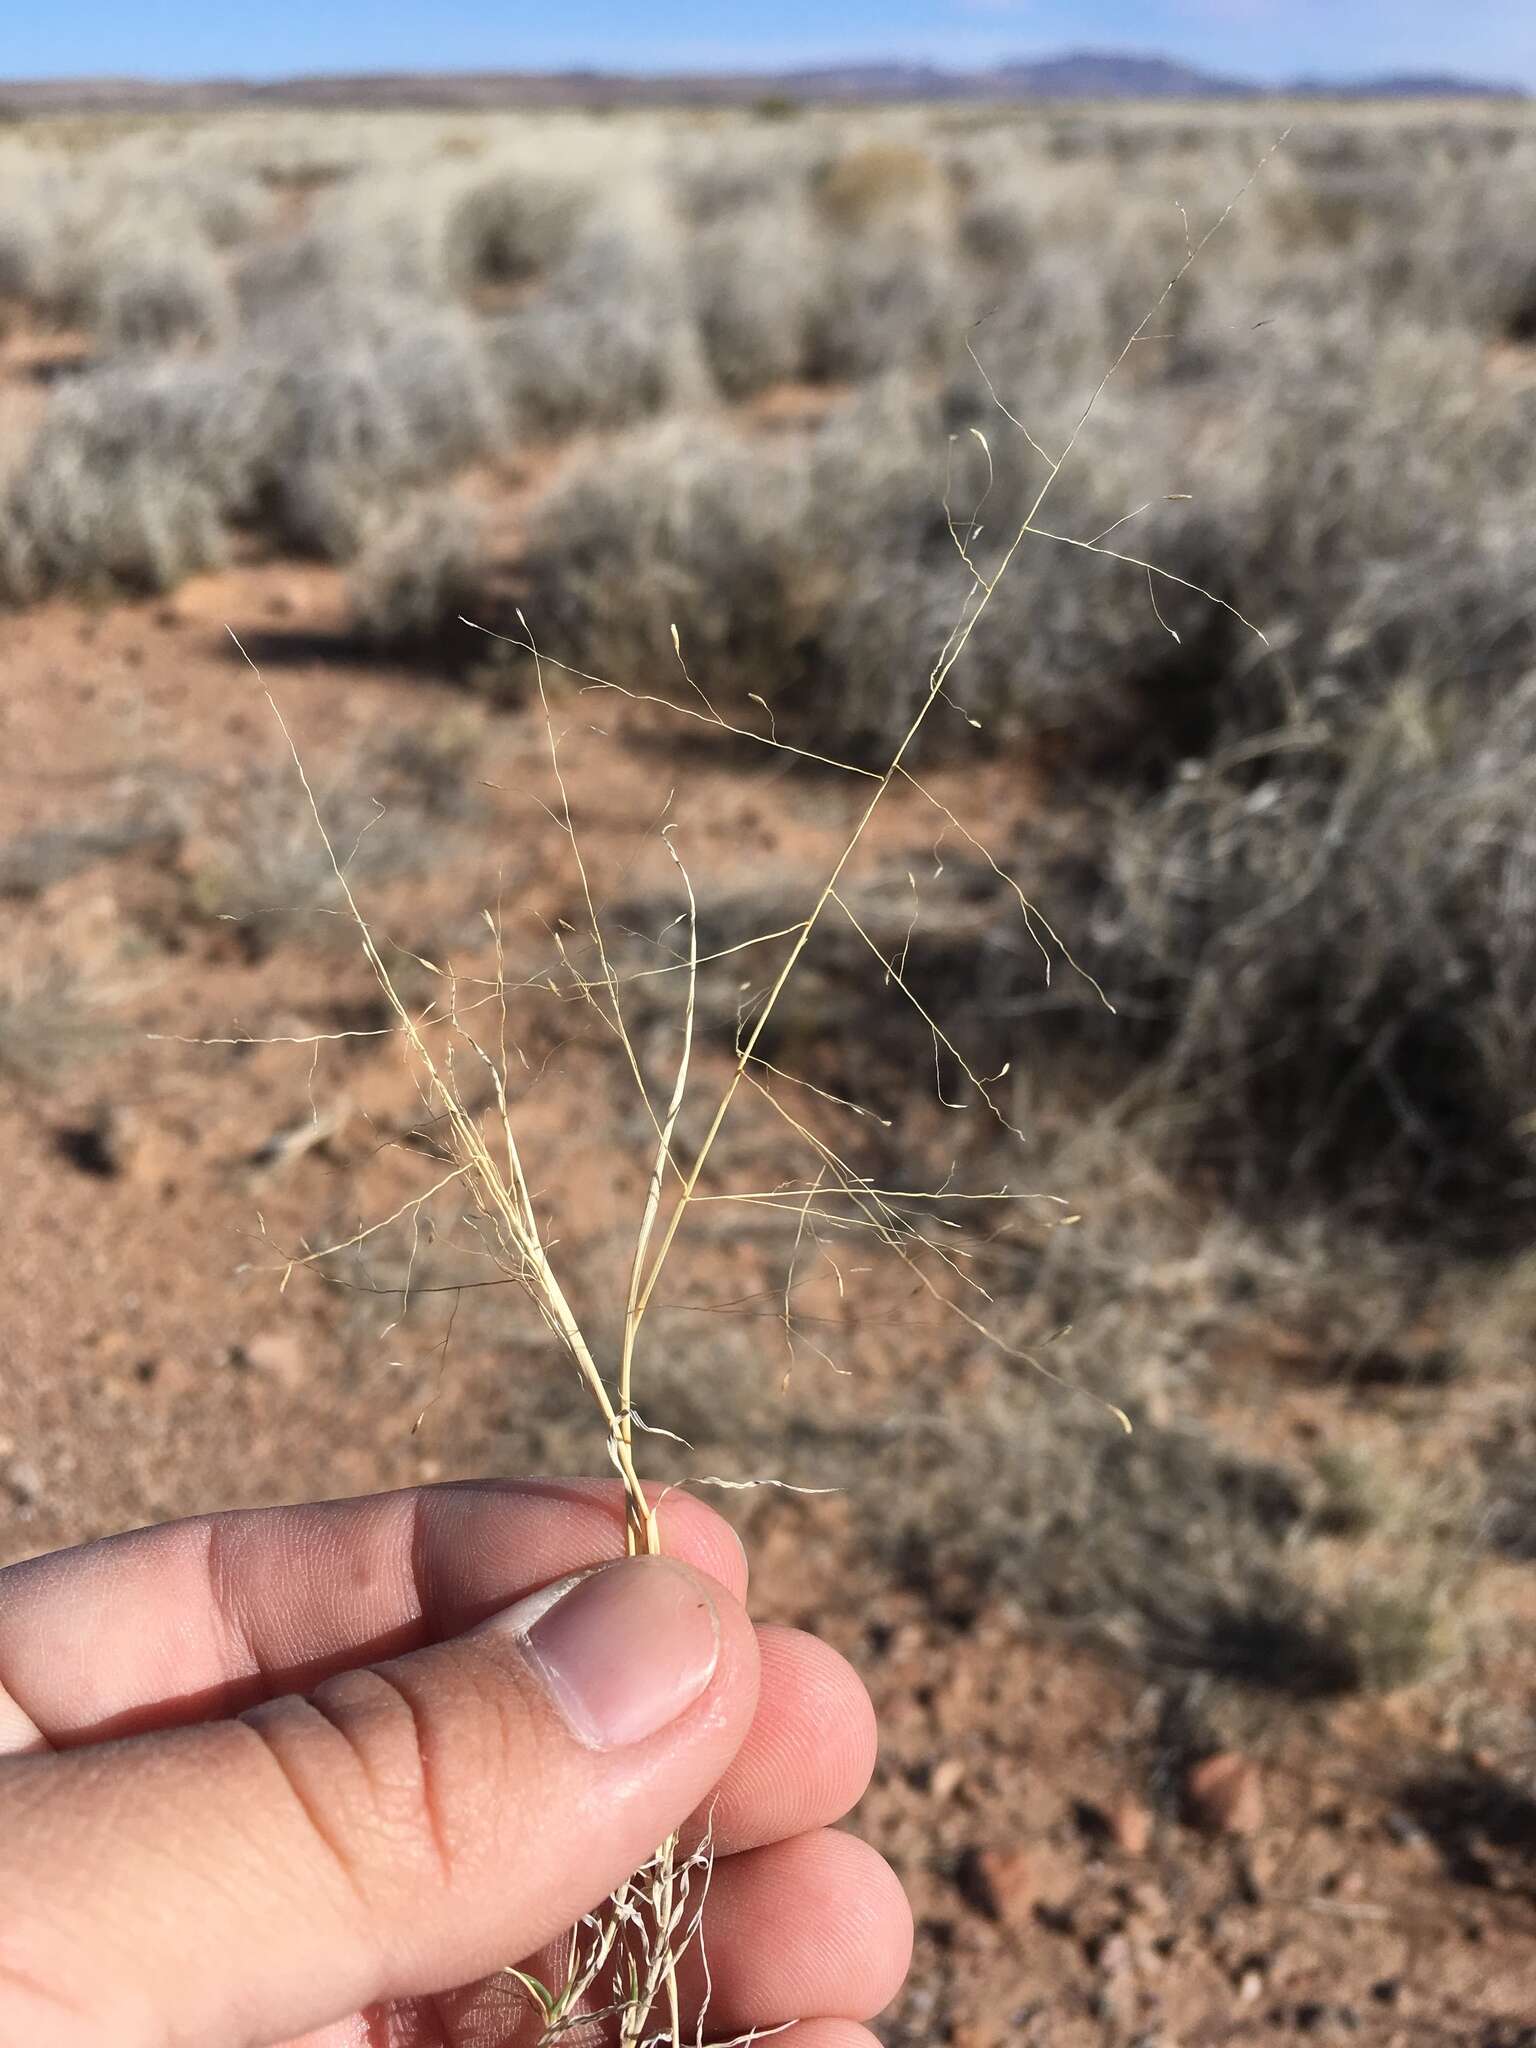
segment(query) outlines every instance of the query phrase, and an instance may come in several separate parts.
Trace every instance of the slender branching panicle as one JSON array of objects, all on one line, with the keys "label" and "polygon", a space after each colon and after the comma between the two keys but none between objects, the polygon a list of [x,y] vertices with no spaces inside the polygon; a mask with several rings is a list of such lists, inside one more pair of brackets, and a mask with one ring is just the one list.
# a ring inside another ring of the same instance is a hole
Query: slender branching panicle
[{"label": "slender branching panicle", "polygon": [[[1132,552],[1054,530],[1046,510],[1102,396],[1230,212],[1230,204],[1180,266],[1078,411],[1054,453],[1017,421],[1043,472],[1000,547],[981,549],[977,516],[943,508],[955,584],[950,612],[925,677],[910,697],[893,688],[858,761],[837,763],[834,748],[817,748],[721,709],[691,669],[682,629],[671,626],[676,689],[641,692],[579,675],[545,656],[521,611],[513,641],[527,662],[542,726],[550,793],[545,807],[572,873],[579,910],[553,928],[551,957],[528,976],[511,973],[500,918],[488,912],[496,970],[469,983],[438,962],[418,961],[436,991],[425,1004],[411,998],[355,892],[349,849],[328,827],[292,738],[287,742],[325,852],[337,907],[351,920],[414,1075],[439,1172],[411,1211],[450,1186],[467,1205],[501,1274],[527,1294],[591,1401],[626,1496],[628,1550],[648,1554],[659,1549],[658,1497],[641,1472],[645,1339],[684,1226],[702,1205],[724,1201],[759,1210],[784,1226],[790,1242],[781,1313],[793,1356],[799,1263],[843,1238],[883,1249],[901,1263],[915,1289],[981,1339],[1027,1360],[998,1321],[975,1262],[982,1234],[969,1219],[1053,1199],[1002,1189],[906,1188],[870,1171],[838,1133],[838,1116],[879,1124],[873,1109],[783,1066],[773,1036],[787,992],[823,931],[847,932],[894,1003],[908,1007],[931,1042],[940,1107],[978,1109],[1010,1145],[1024,1139],[1002,1070],[989,1074],[908,977],[907,945],[894,949],[866,924],[857,868],[890,805],[916,804],[1001,875],[962,820],[925,786],[917,766],[926,730],[956,710],[949,685],[1020,553],[1036,546],[1088,549],[1144,574],[1154,608],[1160,581],[1188,592],[1193,583]],[[669,955],[659,969],[679,990],[666,1039],[643,1038],[632,1023],[633,981],[585,855],[563,749],[572,709],[606,693],[621,703],[641,694],[698,724],[847,774],[854,796],[852,822],[804,905],[782,926],[726,950],[770,963],[740,1010],[728,1058],[704,1060],[701,977],[718,956],[701,943],[700,907],[670,799],[658,826],[676,901]],[[613,1042],[641,1108],[647,1153],[622,1286],[622,1305],[598,1342],[563,1266],[542,1169],[529,1155],[512,1001],[535,990],[584,1008]],[[698,1937],[710,1848],[685,1849],[675,1836],[575,1937],[561,1984],[517,1978],[551,2038],[606,2012],[624,2044],[682,2044],[678,1961]],[[922,217],[941,201],[927,160],[875,153],[832,167],[819,186],[819,204],[838,233],[866,214]],[[805,1160],[802,1169],[770,1186],[741,1185],[725,1132],[747,1105]],[[507,257],[498,238],[522,229],[511,195],[497,189],[476,198],[480,268],[524,261],[521,243]],[[1074,966],[1052,929],[1017,885],[1008,886],[1043,975]],[[310,1248],[286,1261],[285,1279],[367,1241],[367,1228],[342,1243]],[[718,1076],[702,1104],[695,1099],[707,1072]]]}]

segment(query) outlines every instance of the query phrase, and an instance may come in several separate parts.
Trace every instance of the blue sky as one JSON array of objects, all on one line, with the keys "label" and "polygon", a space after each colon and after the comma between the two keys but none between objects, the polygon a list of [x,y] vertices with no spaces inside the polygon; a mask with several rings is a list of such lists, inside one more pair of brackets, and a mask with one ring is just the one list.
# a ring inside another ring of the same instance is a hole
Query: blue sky
[{"label": "blue sky", "polygon": [[845,0],[833,11],[811,0],[734,7],[704,0],[542,0],[268,0],[238,8],[203,0],[74,0],[66,7],[31,7],[23,0],[1,0],[0,75],[270,76],[319,70],[607,67],[627,69],[761,67],[879,55],[933,59],[958,66],[1085,45],[1156,51],[1270,80],[1307,72],[1335,76],[1396,69],[1449,69],[1536,86],[1536,0],[1228,0]]}]

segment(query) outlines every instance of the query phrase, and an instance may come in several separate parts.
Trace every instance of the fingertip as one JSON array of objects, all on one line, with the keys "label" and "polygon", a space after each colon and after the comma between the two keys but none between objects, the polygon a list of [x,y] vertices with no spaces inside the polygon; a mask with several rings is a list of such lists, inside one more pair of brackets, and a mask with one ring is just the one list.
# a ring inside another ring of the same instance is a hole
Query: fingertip
[{"label": "fingertip", "polygon": [[858,1802],[869,1785],[878,1751],[875,1712],[865,1686],[846,1659],[820,1639],[795,1629],[765,1625],[757,1629],[761,1666],[760,1700],[750,1736],[717,1790],[707,1816],[720,1851],[734,1854],[826,1826],[843,1818]]},{"label": "fingertip", "polygon": [[863,2022],[876,2017],[898,1994],[910,1966],[914,1936],[911,1908],[894,1870],[877,1851],[857,1836],[827,1830],[761,1853],[773,1859],[773,1877],[802,1923],[820,1931],[819,1948],[807,1943],[807,1972],[814,1968],[815,1981],[806,1983],[802,2008],[807,2016]]},{"label": "fingertip", "polygon": [[668,1490],[656,1506],[657,1518],[664,1551],[690,1563],[725,1587],[738,1602],[745,1601],[749,1580],[749,1565],[744,1545],[731,1523],[712,1506],[681,1490]]},{"label": "fingertip", "polygon": [[838,1857],[838,1895],[844,1902],[845,1930],[849,1951],[864,1958],[867,1974],[856,2009],[835,2016],[858,2020],[871,2019],[884,2010],[899,1993],[910,1969],[914,1943],[914,1923],[908,1895],[890,1864],[871,1845],[852,1835],[832,1834],[819,1839],[842,1845]]},{"label": "fingertip", "polygon": [[[705,1928],[714,1993],[709,2009],[712,2024],[727,2030],[775,2027],[794,2017],[863,2022],[883,2010],[898,1993],[910,1965],[913,1937],[911,1909],[895,1873],[867,1843],[846,1834],[825,1830],[716,1862],[706,1909]],[[773,1929],[773,1942],[763,1942],[763,1928]]]},{"label": "fingertip", "polygon": [[862,2024],[840,2019],[814,2019],[798,2022],[780,2036],[784,2048],[881,2048],[877,2038]]},{"label": "fingertip", "polygon": [[775,1700],[793,1701],[804,1732],[812,1735],[821,1766],[821,1804],[826,1809],[812,1825],[824,1825],[845,1815],[862,1798],[870,1783],[878,1757],[878,1723],[870,1693],[852,1664],[825,1640],[802,1630],[769,1626],[759,1630],[766,1693],[771,1683]]}]

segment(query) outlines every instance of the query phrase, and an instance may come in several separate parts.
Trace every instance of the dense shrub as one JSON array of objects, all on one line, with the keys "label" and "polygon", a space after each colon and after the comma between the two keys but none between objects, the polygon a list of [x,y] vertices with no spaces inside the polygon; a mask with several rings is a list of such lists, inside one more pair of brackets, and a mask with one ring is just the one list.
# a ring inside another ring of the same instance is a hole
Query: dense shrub
[{"label": "dense shrub", "polygon": [[181,342],[209,346],[226,336],[232,315],[231,295],[218,262],[207,247],[196,242],[139,242],[109,250],[98,257],[99,277],[88,316],[99,345],[112,352],[150,352],[168,349]]},{"label": "dense shrub", "polygon": [[611,427],[644,418],[705,390],[704,370],[695,332],[687,316],[686,287],[670,261],[670,244],[647,233],[647,225],[622,221],[580,240],[537,299],[489,324],[485,339],[492,377],[516,431],[530,437],[553,437],[593,427]]},{"label": "dense shrub", "polygon": [[[821,432],[809,461],[719,435],[704,443],[673,429],[581,468],[544,501],[530,575],[542,632],[562,635],[564,657],[625,682],[667,671],[670,624],[676,620],[697,661],[699,677],[741,716],[755,695],[767,703],[782,736],[849,755],[877,755],[895,741],[974,589],[942,511],[947,450],[941,415],[929,401],[892,386]],[[1030,540],[969,643],[953,694],[996,744],[1012,735],[1080,717],[1172,645],[1147,603],[1139,572],[1088,557],[1066,561],[1050,541]],[[997,456],[998,534],[1022,513],[1028,471],[1005,442]],[[960,520],[985,489],[988,466],[970,438],[955,451],[954,500]],[[974,730],[948,708],[935,722],[935,742],[967,745]],[[1094,516],[1093,498],[1079,489],[1062,495],[1083,520]],[[990,533],[977,563],[995,568],[998,548]],[[1106,601],[1106,591],[1141,587],[1132,603]]]},{"label": "dense shrub", "polygon": [[13,320],[33,304],[41,295],[46,263],[46,243],[40,224],[23,212],[10,210],[0,219],[0,336]]},{"label": "dense shrub", "polygon": [[116,584],[159,591],[221,558],[226,513],[248,490],[262,436],[262,413],[239,386],[184,372],[123,370],[87,379],[59,394],[11,487],[5,514],[11,535],[6,596],[15,602],[60,586],[92,587]]},{"label": "dense shrub", "polygon": [[291,356],[277,379],[282,416],[280,437],[268,453],[267,510],[279,540],[333,559],[349,559],[389,508],[380,494],[443,475],[493,448],[500,434],[500,418],[476,339],[457,316],[426,314],[405,306],[392,321],[379,320],[379,339],[334,349],[305,361]]},{"label": "dense shrub", "polygon": [[831,250],[810,315],[809,367],[813,375],[832,380],[865,380],[902,367],[937,362],[950,339],[964,332],[974,317],[970,301],[959,289],[944,240],[883,225]]},{"label": "dense shrub", "polygon": [[473,332],[457,316],[405,308],[379,320],[377,342],[305,352],[305,326],[258,350],[233,351],[188,364],[116,367],[85,376],[59,394],[10,490],[6,585],[12,601],[60,585],[118,584],[159,590],[219,558],[229,525],[254,527],[280,546],[346,560],[390,513],[389,493],[448,473],[498,444],[502,421]]},{"label": "dense shrub", "polygon": [[458,620],[482,610],[490,568],[483,522],[462,500],[442,495],[417,502],[381,532],[358,560],[351,578],[353,616],[361,637],[375,645],[404,653],[435,652],[455,646],[461,659],[467,658],[472,635]]},{"label": "dense shrub", "polygon": [[470,186],[453,206],[446,224],[447,256],[450,273],[462,288],[517,284],[550,267],[569,247],[592,195],[575,182],[525,170],[508,170]]},{"label": "dense shrub", "polygon": [[1224,1184],[1253,1198],[1323,1189],[1334,1202],[1390,1223],[1428,1222],[1481,1239],[1527,1224],[1536,1196],[1529,1081],[1536,1050],[1536,946],[1530,878],[1536,871],[1536,690],[1526,683],[1490,714],[1451,684],[1430,692],[1406,682],[1372,715],[1337,712],[1332,732],[1278,733],[1269,751],[1219,756],[1108,830],[1107,872],[1081,916],[1094,963],[1127,1013],[1121,1040],[1156,1062],[1156,1095],[1167,1107],[1173,1140]]},{"label": "dense shrub", "polygon": [[815,313],[827,288],[828,250],[803,213],[765,208],[759,212],[732,215],[695,231],[688,243],[691,293],[704,353],[717,386],[729,398],[743,398],[775,382],[805,374]]},{"label": "dense shrub", "polygon": [[926,224],[944,208],[948,196],[943,174],[931,156],[918,146],[899,142],[870,142],[845,151],[818,168],[810,184],[816,205],[828,222],[841,231],[857,232],[894,219],[908,226],[917,221]]}]

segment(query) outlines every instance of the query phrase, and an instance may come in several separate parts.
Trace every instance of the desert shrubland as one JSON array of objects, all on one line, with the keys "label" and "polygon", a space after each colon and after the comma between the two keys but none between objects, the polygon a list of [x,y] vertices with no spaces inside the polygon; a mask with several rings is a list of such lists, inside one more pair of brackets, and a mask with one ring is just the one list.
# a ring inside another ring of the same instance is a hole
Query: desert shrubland
[{"label": "desert shrubland", "polygon": [[[883,770],[957,645],[911,766],[957,799],[985,774],[997,814],[966,822],[931,804],[840,895],[763,1047],[834,1097],[878,1101],[848,1149],[868,1172],[997,1165],[973,1075],[1007,1073],[1005,1113],[1032,1136],[1042,1185],[1088,1183],[1109,1220],[1080,1274],[1054,1242],[1017,1249],[986,1282],[1032,1344],[1047,1325],[1086,1320],[1099,1363],[1078,1377],[1138,1422],[1122,1446],[1091,1399],[1021,1433],[1015,1419],[1038,1379],[1011,1370],[911,1426],[871,1543],[934,1602],[967,1581],[1157,1670],[1224,1674],[1313,1696],[1409,1682],[1444,1661],[1442,1582],[1332,1572],[1325,1546],[1380,1526],[1356,1466],[1274,1458],[1172,1412],[1204,1398],[1212,1328],[1255,1292],[1300,1323],[1349,1276],[1368,1272],[1381,1356],[1409,1320],[1407,1266],[1495,1269],[1531,1224],[1536,722],[1527,561],[1536,505],[1533,249],[1524,204],[1536,143],[1525,117],[1309,110],[1193,265],[1184,266],[1275,140],[1268,111],[806,111],[794,121],[579,115],[208,124],[174,155],[133,134],[70,148],[7,138],[0,305],[30,406],[4,481],[0,590],[8,604],[165,591],[208,566],[306,557],[346,600],[356,642],[457,684],[491,650],[519,681],[476,715],[529,708],[527,666],[459,621],[537,644],[552,690],[612,683],[672,781],[668,705],[703,723],[775,816],[793,776]],[[302,805],[256,782],[214,834],[187,892],[208,925],[234,919],[248,965],[338,924],[339,892]],[[353,760],[325,815],[380,887],[403,870],[413,829],[461,810],[461,740],[412,783],[408,753]],[[735,949],[805,909],[797,897],[727,879],[700,895],[700,941],[728,965],[700,980],[700,1043],[730,1058],[746,1007]],[[868,1438],[845,1416],[799,1442],[801,1476],[829,1483]],[[22,890],[97,858],[43,836],[13,855]],[[677,911],[623,898],[625,930],[656,937]],[[1061,942],[1027,922],[1001,871],[1017,872]],[[956,1022],[972,1078],[908,996]],[[895,1109],[931,1064],[935,1086],[908,1120]]]},{"label": "desert shrubland", "polygon": [[[121,359],[192,350],[224,378],[285,383],[297,423],[273,421],[267,462],[279,511],[270,542],[346,553],[360,538],[346,501],[476,462],[501,431],[522,444],[617,429],[659,414],[701,419],[773,385],[807,379],[855,386],[897,374],[948,394],[925,427],[929,476],[949,433],[980,425],[998,453],[1010,430],[969,365],[972,343],[1004,403],[1042,433],[1069,416],[1262,152],[1261,126],[1011,121],[995,117],[941,138],[907,115],[696,133],[634,123],[623,138],[571,116],[549,138],[531,128],[445,155],[423,123],[349,121],[322,163],[296,133],[208,135],[174,160],[132,136],[63,158],[13,141],[0,246],[0,297],[10,317],[85,328],[87,386]],[[1456,461],[1446,428],[1485,398],[1472,357],[1493,343],[1519,345],[1529,313],[1531,255],[1518,190],[1529,139],[1377,127],[1346,139],[1337,121],[1299,135],[1274,162],[1234,229],[1164,302],[1118,381],[1149,400],[1133,425],[1113,408],[1096,440],[1094,465],[1115,518],[1130,510],[1110,469],[1161,469],[1164,488],[1194,488],[1196,511],[1141,527],[1148,541],[1210,559],[1232,588],[1321,537],[1294,572],[1331,619],[1338,591],[1314,580],[1319,563],[1354,585],[1362,551],[1387,573],[1404,555],[1394,535],[1332,549],[1340,522],[1435,521],[1435,466]],[[1465,471],[1486,471],[1486,423],[1471,417]],[[1480,548],[1501,524],[1496,511],[1467,538]],[[1150,423],[1162,461],[1136,464]],[[1224,536],[1186,542],[1181,529],[1201,523]],[[998,538],[1007,500],[993,497],[988,524]],[[365,421],[368,387],[391,423]],[[275,191],[303,201],[278,218]],[[1107,607],[1130,614],[1130,583]],[[903,562],[899,582],[929,581]]]}]

